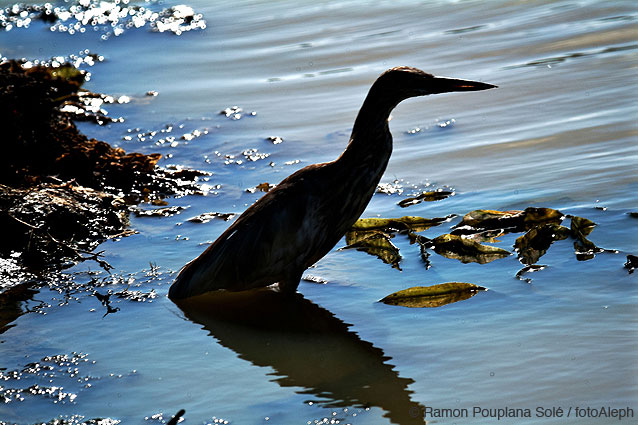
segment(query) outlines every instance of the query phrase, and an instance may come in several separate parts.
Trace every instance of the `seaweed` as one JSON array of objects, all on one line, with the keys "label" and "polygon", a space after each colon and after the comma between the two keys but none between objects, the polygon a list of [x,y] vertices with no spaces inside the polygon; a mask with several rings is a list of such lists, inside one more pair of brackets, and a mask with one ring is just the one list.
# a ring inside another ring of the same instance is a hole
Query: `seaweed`
[{"label": "seaweed", "polygon": [[[162,169],[156,166],[161,154],[128,153],[104,142],[88,138],[79,132],[73,120],[78,118],[76,111],[65,107],[78,104],[84,96],[104,98],[104,96],[81,90],[86,74],[69,63],[27,64],[23,61],[8,60],[0,64],[0,115],[3,119],[3,140],[7,154],[0,156],[0,223],[7,233],[0,243],[0,257],[15,256],[21,265],[34,269],[60,269],[79,261],[94,260],[107,271],[111,267],[93,249],[104,240],[133,233],[128,227],[128,206],[144,201],[152,201],[180,193],[198,193],[198,187],[194,181],[200,173]],[[104,114],[97,111],[95,121]]]},{"label": "seaweed", "polygon": [[456,259],[464,263],[468,263],[473,262],[481,264],[485,264],[501,258],[507,257],[511,255],[510,251],[488,245],[481,244],[469,238],[457,235],[448,234],[444,234],[432,240],[434,247],[434,252],[447,258]]},{"label": "seaweed", "polygon": [[436,191],[425,191],[420,194],[413,197],[409,197],[402,200],[397,204],[403,208],[423,202],[431,202],[441,200],[454,195],[454,192],[448,191],[438,190]]},{"label": "seaweed", "polygon": [[[346,235],[347,248],[356,248],[376,256],[397,268],[400,258],[399,249],[389,241],[397,232],[407,234],[410,243],[419,245],[421,258],[427,271],[431,266],[429,249],[446,258],[456,259],[464,263],[474,263],[485,264],[512,255],[509,250],[485,244],[501,242],[498,238],[509,233],[524,233],[514,242],[514,249],[524,267],[516,273],[516,278],[530,283],[531,279],[522,276],[527,273],[542,270],[548,266],[536,264],[554,242],[572,238],[577,261],[591,260],[597,253],[604,252],[618,253],[618,251],[600,248],[587,238],[596,226],[594,222],[586,218],[564,214],[556,209],[540,207],[529,207],[524,210],[501,211],[484,209],[470,211],[462,217],[461,222],[452,227],[452,232],[440,235],[432,239],[417,233],[449,220],[457,215],[452,214],[446,217],[429,219],[421,217],[409,216],[397,218],[375,218],[359,219]],[[570,228],[560,225],[567,216],[571,219]],[[628,260],[626,267],[632,272],[632,261]]]},{"label": "seaweed", "polygon": [[415,308],[421,308],[425,307],[429,308],[438,307],[448,304],[468,299],[472,297],[481,291],[485,291],[488,289],[474,284],[461,282],[450,282],[429,286],[421,286],[413,287],[393,293],[380,300],[380,302],[387,304]]}]

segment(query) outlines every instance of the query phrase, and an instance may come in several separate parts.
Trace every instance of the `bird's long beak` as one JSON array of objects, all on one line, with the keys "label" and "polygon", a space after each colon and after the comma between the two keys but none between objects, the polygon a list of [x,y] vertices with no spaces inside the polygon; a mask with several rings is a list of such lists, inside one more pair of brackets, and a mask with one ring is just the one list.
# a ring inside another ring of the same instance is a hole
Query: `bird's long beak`
[{"label": "bird's long beak", "polygon": [[460,91],[474,91],[485,90],[498,87],[491,84],[467,80],[446,78],[442,77],[434,77],[434,84],[430,87],[435,87],[437,93],[453,92]]}]

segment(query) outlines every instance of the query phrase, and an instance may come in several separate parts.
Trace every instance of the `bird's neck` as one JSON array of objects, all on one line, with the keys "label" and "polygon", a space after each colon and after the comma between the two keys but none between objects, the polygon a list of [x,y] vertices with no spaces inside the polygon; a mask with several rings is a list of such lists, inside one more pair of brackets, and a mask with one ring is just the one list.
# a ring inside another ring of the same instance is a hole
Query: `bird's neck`
[{"label": "bird's neck", "polygon": [[353,172],[365,175],[372,180],[375,180],[374,185],[378,182],[384,172],[392,152],[392,138],[388,124],[389,115],[395,105],[384,105],[377,102],[369,95],[362,106],[355,121],[350,141],[345,151],[337,161],[341,163]]}]

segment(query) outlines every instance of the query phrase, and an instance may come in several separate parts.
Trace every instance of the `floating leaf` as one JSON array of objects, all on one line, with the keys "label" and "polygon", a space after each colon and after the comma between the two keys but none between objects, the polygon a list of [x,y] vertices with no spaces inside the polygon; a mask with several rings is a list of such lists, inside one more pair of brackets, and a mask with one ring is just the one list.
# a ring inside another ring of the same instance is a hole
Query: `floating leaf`
[{"label": "floating leaf", "polygon": [[469,283],[457,282],[451,282],[430,286],[422,286],[414,287],[393,293],[379,301],[387,304],[414,308],[431,307],[438,307],[470,298],[479,292],[487,290],[486,288]]},{"label": "floating leaf", "polygon": [[397,204],[401,207],[406,207],[417,204],[424,201],[429,202],[441,200],[447,198],[455,193],[450,191],[436,190],[438,191],[429,191],[423,192],[417,196],[411,197],[404,199]]},{"label": "floating leaf", "polygon": [[570,227],[572,236],[577,240],[574,243],[574,249],[576,254],[577,260],[582,261],[593,259],[596,253],[602,252],[604,250],[598,247],[592,242],[586,238],[593,230],[596,225],[593,221],[581,217],[573,216],[571,219],[571,225]]},{"label": "floating leaf", "polygon": [[383,230],[390,231],[394,230],[398,231],[407,230],[418,232],[425,230],[431,227],[437,226],[446,221],[450,220],[454,215],[441,218],[434,218],[430,219],[416,216],[406,216],[398,218],[367,218],[357,220],[351,229],[358,231],[365,230]]},{"label": "floating leaf", "polygon": [[[390,242],[393,232],[400,231],[410,231],[411,239],[418,236],[419,240],[427,240],[427,238],[411,233],[422,231],[447,221],[455,215],[451,215],[443,218],[434,218],[430,219],[421,217],[410,216],[406,216],[398,218],[373,218],[359,219],[346,234],[346,238],[347,248],[355,248],[376,256],[386,263],[391,264],[396,268],[400,270],[398,263],[401,258],[398,248]],[[421,255],[429,268],[428,254],[423,245],[421,248]]]},{"label": "floating leaf", "polygon": [[595,258],[595,254],[603,251],[594,244],[585,238],[586,244],[581,243],[581,241],[574,241],[574,249],[576,257],[578,261],[586,261]]},{"label": "floating leaf", "polygon": [[590,220],[589,219],[576,216],[571,216],[571,223],[570,228],[573,237],[577,239],[581,239],[589,235],[597,224]]},{"label": "floating leaf", "polygon": [[[577,260],[580,261],[586,261],[595,258],[595,254],[606,251],[604,249],[599,247],[589,240],[583,237],[574,242],[574,248]],[[608,250],[611,252],[616,252],[612,250]]]},{"label": "floating leaf", "polygon": [[510,252],[500,248],[481,244],[468,238],[459,235],[445,234],[432,240],[435,252],[447,258],[456,259],[464,263],[474,262],[482,264],[488,263],[495,260],[509,256]]},{"label": "floating leaf", "polygon": [[519,210],[507,211],[483,210],[475,210],[466,214],[458,225],[454,226],[457,228],[468,227],[472,229],[500,229],[514,227],[520,223],[523,212]]},{"label": "floating leaf", "polygon": [[391,236],[379,231],[374,232],[348,232],[346,236],[346,243],[348,244],[344,249],[349,249],[353,248],[375,256],[382,260],[384,263],[392,265],[393,268],[400,270],[399,263],[401,259],[398,248],[390,241]]},{"label": "floating leaf", "polygon": [[538,226],[530,230],[524,235],[516,239],[514,247],[518,253],[519,259],[523,264],[530,265],[536,263],[547,250],[554,241],[566,239],[570,235],[570,230],[566,227],[552,223]]},{"label": "floating leaf", "polygon": [[[481,243],[485,242],[490,243],[497,243],[501,241],[496,238],[504,235],[504,233],[500,228],[495,230],[487,230],[475,233],[469,234],[465,234],[464,236],[477,242]],[[453,230],[452,234],[456,234]]]},{"label": "floating leaf", "polygon": [[560,224],[565,216],[563,213],[557,210],[549,208],[543,208],[529,207],[524,210],[523,214],[524,230],[528,230],[538,225],[551,223]]},{"label": "floating leaf", "polygon": [[560,224],[565,216],[560,211],[549,208],[543,208],[529,207],[522,211],[518,210],[508,211],[480,210],[475,210],[466,214],[456,228],[455,234],[462,233],[476,233],[476,231],[493,230],[502,229],[509,232],[526,231],[540,224],[553,223]]}]

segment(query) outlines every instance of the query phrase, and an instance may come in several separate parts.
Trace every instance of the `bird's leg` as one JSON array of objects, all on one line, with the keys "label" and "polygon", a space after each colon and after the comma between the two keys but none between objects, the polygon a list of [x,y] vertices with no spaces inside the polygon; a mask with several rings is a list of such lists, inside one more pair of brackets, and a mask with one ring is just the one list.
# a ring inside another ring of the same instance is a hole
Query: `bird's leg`
[{"label": "bird's leg", "polygon": [[289,272],[288,275],[278,283],[279,289],[282,294],[291,295],[295,293],[302,277],[303,270],[299,271]]}]

